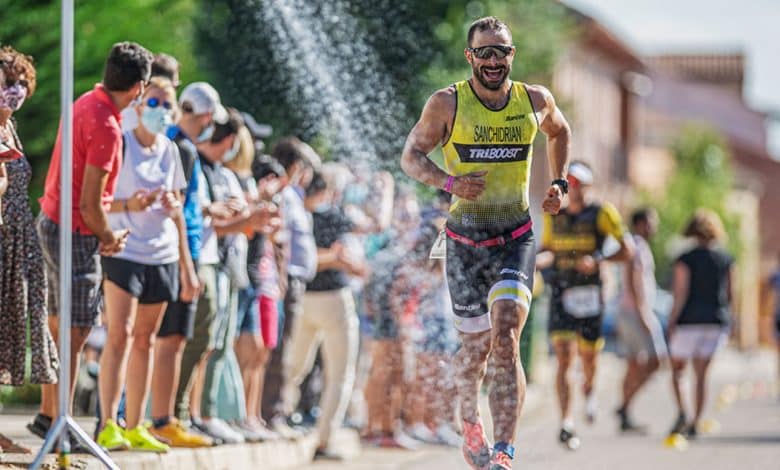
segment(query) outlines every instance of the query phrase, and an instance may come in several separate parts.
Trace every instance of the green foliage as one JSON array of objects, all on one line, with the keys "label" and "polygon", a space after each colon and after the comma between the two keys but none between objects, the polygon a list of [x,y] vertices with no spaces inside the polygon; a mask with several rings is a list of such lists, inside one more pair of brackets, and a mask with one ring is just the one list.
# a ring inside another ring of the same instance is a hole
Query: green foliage
[{"label": "green foliage", "polygon": [[666,192],[659,198],[648,197],[650,203],[658,210],[660,222],[658,231],[652,243],[653,252],[657,261],[657,277],[664,283],[669,280],[671,272],[670,243],[680,238],[681,234],[696,208],[708,208],[714,210],[722,219],[729,237],[729,250],[737,256],[741,252],[737,218],[726,210],[726,200],[733,181],[733,171],[725,142],[717,132],[710,128],[696,125],[691,125],[683,128],[671,147],[676,166],[667,186]]},{"label": "green foliage", "polygon": [[[194,10],[194,0],[130,0],[114,3],[99,1],[76,0],[75,5],[74,96],[79,96],[101,80],[105,59],[113,43],[126,40],[138,42],[153,52],[166,52],[180,60],[182,79],[185,83],[201,78],[192,48],[192,18]],[[60,112],[60,2],[37,0],[0,0],[0,7],[4,21],[0,21],[0,44],[10,45],[34,58],[37,71],[38,90],[15,115],[18,121],[20,136],[33,166],[35,179],[30,192],[35,199],[42,193],[42,182],[45,177],[51,152],[56,138]]]},{"label": "green foliage", "polygon": [[41,398],[40,385],[28,383],[18,387],[10,386],[0,386],[0,409],[9,406],[29,406],[39,404]]}]

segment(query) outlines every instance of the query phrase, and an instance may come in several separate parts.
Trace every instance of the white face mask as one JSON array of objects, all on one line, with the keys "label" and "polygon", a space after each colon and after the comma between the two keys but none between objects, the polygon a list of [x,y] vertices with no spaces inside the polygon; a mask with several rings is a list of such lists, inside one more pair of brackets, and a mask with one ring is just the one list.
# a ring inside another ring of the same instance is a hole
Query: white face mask
[{"label": "white face mask", "polygon": [[171,113],[161,106],[159,106],[152,108],[145,106],[142,111],[141,116],[141,124],[150,132],[156,134],[162,134],[172,123]]},{"label": "white face mask", "polygon": [[214,124],[213,123],[208,126],[202,130],[202,131],[197,138],[197,142],[200,143],[208,141],[212,136],[214,132],[215,128]]},{"label": "white face mask", "polygon": [[239,136],[235,136],[233,144],[231,148],[226,151],[223,155],[222,159],[222,163],[226,163],[234,159],[237,155],[240,149],[240,141],[238,137]]},{"label": "white face mask", "polygon": [[18,83],[8,87],[0,88],[0,108],[10,109],[12,111],[16,111],[20,109],[27,95],[27,88]]}]

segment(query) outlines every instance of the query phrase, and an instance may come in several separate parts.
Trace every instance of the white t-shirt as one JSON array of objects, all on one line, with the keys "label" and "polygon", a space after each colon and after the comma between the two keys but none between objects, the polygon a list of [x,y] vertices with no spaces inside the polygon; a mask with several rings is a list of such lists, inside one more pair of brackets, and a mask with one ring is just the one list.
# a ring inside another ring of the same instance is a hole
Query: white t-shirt
[{"label": "white t-shirt", "polygon": [[[124,134],[125,148],[123,165],[119,173],[117,187],[114,196],[116,200],[128,199],[139,189],[155,190],[162,187],[166,190],[180,191],[187,186],[181,163],[177,146],[164,135],[158,134],[154,145],[150,148],[143,147],[136,138],[133,132],[128,132]],[[144,211],[113,212],[108,214],[108,219],[112,229],[116,230],[128,228],[130,232],[125,249],[114,257],[149,265],[158,265],[176,262],[179,258],[177,227],[160,202],[156,201]]]},{"label": "white t-shirt", "polygon": [[[214,172],[219,174],[213,183],[210,190],[205,176],[202,171],[200,175],[199,187],[201,206],[205,208],[212,203],[212,199],[211,194],[213,193],[215,201],[226,201],[231,198],[237,198],[241,200],[245,200],[244,193],[236,176],[233,172],[218,163],[214,163]],[[217,264],[220,262],[219,255],[218,238],[212,222],[212,218],[206,215],[203,222],[202,245],[199,262],[201,264]]]},{"label": "white t-shirt", "polygon": [[[638,235],[632,234],[636,252],[631,264],[632,269],[638,269],[641,273],[645,299],[646,304],[652,308],[655,304],[657,293],[657,285],[655,277],[655,265],[653,255],[650,246],[644,238]],[[636,301],[626,284],[631,282],[631,274],[625,265],[623,268],[623,280],[624,284],[620,301],[621,308],[627,311],[637,311]]]},{"label": "white t-shirt", "polygon": [[124,108],[121,112],[121,128],[124,133],[132,131],[138,126],[139,120],[138,115],[136,109],[133,105],[131,105]]}]

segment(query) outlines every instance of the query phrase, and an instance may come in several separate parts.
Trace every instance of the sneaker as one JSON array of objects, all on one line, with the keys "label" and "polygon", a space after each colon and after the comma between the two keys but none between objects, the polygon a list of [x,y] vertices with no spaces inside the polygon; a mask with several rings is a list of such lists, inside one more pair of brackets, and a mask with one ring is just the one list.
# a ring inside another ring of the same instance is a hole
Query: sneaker
[{"label": "sneaker", "polygon": [[679,434],[683,434],[686,429],[687,423],[687,418],[684,413],[680,413],[677,418],[671,430],[670,429],[669,435]]},{"label": "sneaker", "polygon": [[166,443],[161,442],[152,435],[147,428],[142,425],[139,425],[132,429],[124,432],[126,439],[130,444],[130,450],[135,451],[162,453],[168,452],[170,448]]},{"label": "sneaker", "polygon": [[230,423],[229,425],[232,430],[239,434],[243,436],[246,442],[251,443],[258,443],[263,441],[262,437],[249,426],[244,422],[237,422],[235,423]]},{"label": "sneaker", "polygon": [[279,415],[272,418],[270,422],[271,428],[283,438],[289,440],[293,440],[302,438],[305,435],[300,431],[292,428],[287,422],[286,418]]},{"label": "sneaker", "polygon": [[131,448],[131,442],[126,438],[124,430],[113,420],[109,418],[106,422],[103,428],[98,435],[96,442],[98,445],[109,451],[120,450],[125,450]]},{"label": "sneaker", "polygon": [[685,438],[689,440],[695,440],[698,436],[698,428],[696,424],[695,423],[691,423],[687,426],[686,426],[682,433]]},{"label": "sneaker", "polygon": [[421,447],[423,443],[406,433],[400,429],[398,429],[392,433],[392,439],[394,440],[398,447],[409,450],[417,450]]},{"label": "sneaker", "polygon": [[50,428],[52,424],[53,419],[45,415],[38,413],[31,422],[26,425],[26,428],[33,434],[41,438],[41,439],[45,439]]},{"label": "sneaker", "polygon": [[511,470],[512,461],[511,457],[502,451],[499,451],[494,453],[493,457],[491,458],[490,463],[489,470]]},{"label": "sneaker", "polygon": [[430,430],[427,426],[422,423],[416,423],[408,428],[408,435],[413,438],[424,443],[433,444],[437,444],[438,440],[434,432]]},{"label": "sneaker", "polygon": [[277,433],[267,428],[263,422],[259,420],[255,419],[249,419],[243,423],[242,426],[246,426],[259,436],[262,441],[273,441],[281,439],[281,436]]},{"label": "sneaker", "polygon": [[463,438],[453,427],[448,424],[441,424],[436,430],[435,434],[439,444],[447,446],[456,448],[461,446],[463,442]]},{"label": "sneaker", "polygon": [[631,419],[628,414],[627,410],[622,408],[616,411],[620,421],[620,431],[624,433],[634,433],[638,434],[643,435],[647,434],[647,430],[645,426],[635,424]]},{"label": "sneaker", "polygon": [[565,446],[569,450],[575,451],[580,447],[581,443],[579,438],[578,438],[573,430],[569,430],[562,428],[559,434],[559,442]]},{"label": "sneaker", "polygon": [[473,470],[486,470],[490,464],[491,454],[490,447],[481,422],[473,423],[463,420],[463,437],[462,452],[467,463]]},{"label": "sneaker", "polygon": [[193,424],[197,429],[211,437],[219,439],[226,444],[236,444],[245,442],[244,436],[231,429],[229,425],[224,421],[218,418],[211,418],[210,419],[197,422],[193,421]]},{"label": "sneaker", "polygon": [[160,427],[154,427],[150,428],[150,433],[159,440],[165,442],[172,447],[191,448],[209,447],[213,445],[213,441],[207,437],[197,434],[188,431],[186,427],[179,421],[175,418],[171,418],[169,422],[165,425]]}]

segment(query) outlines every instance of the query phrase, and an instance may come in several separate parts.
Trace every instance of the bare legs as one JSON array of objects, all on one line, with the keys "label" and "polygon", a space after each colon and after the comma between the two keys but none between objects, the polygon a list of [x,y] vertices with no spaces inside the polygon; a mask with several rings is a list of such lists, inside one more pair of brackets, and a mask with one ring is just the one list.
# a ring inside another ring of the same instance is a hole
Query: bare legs
[{"label": "bare legs", "polygon": [[[78,370],[81,352],[91,330],[91,327],[71,327],[70,375],[69,410],[69,414],[72,413],[72,403],[75,386],[75,380]],[[43,384],[41,387],[41,399],[40,414],[53,418],[58,415],[58,384]],[[59,348],[59,317],[48,316],[48,325],[55,342]]]}]

